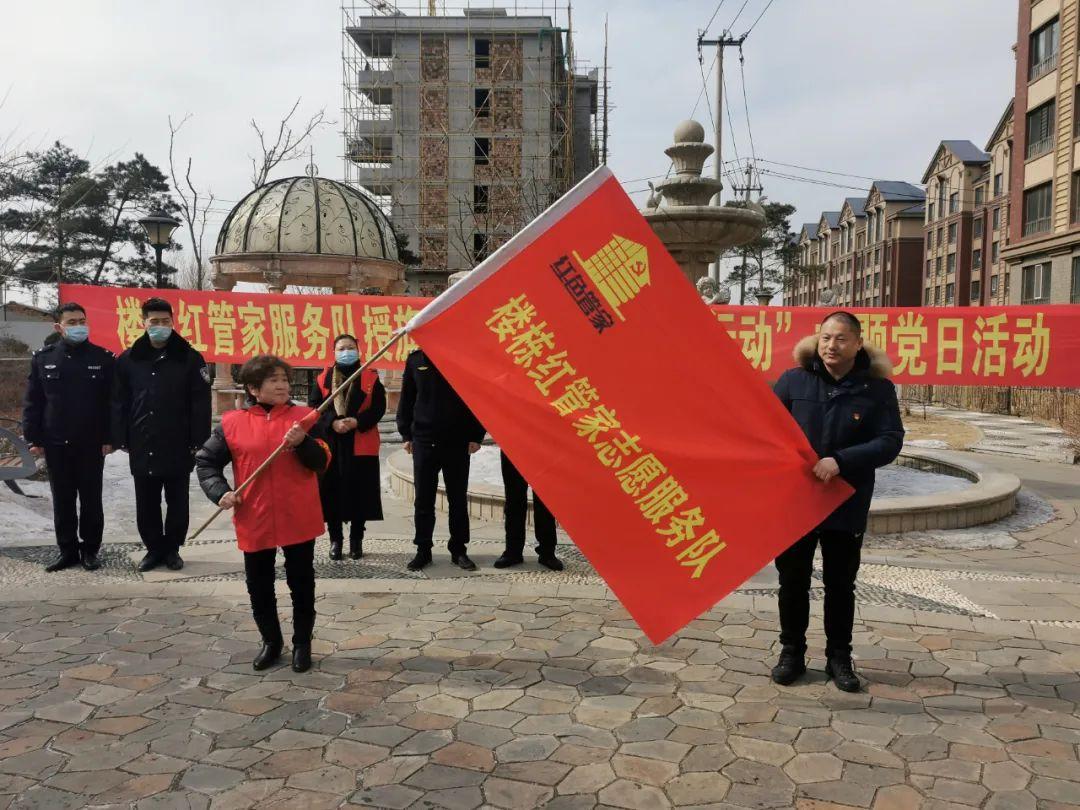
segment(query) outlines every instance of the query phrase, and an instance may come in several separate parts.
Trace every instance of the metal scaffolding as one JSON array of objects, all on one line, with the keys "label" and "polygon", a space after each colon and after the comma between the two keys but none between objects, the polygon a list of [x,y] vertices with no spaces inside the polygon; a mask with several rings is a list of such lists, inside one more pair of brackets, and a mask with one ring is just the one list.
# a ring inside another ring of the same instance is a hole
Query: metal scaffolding
[{"label": "metal scaffolding", "polygon": [[530,4],[452,6],[433,0],[408,6],[375,0],[360,3],[342,3],[343,129],[345,180],[370,192],[389,215],[397,232],[420,262],[408,272],[415,292],[435,292],[444,285],[447,273],[471,268],[595,167],[606,152],[606,130],[597,124],[607,117],[598,113],[606,103],[606,78],[576,60],[570,5],[539,0]]}]

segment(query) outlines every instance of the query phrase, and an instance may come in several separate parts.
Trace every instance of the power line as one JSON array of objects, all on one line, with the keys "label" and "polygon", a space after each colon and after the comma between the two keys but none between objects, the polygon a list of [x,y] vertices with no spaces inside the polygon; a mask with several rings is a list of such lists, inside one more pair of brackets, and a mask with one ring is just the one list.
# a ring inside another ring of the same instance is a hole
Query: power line
[{"label": "power line", "polygon": [[765,6],[761,12],[743,36],[748,36],[749,34],[755,27],[771,6],[774,0],[768,0]]},{"label": "power line", "polygon": [[740,75],[742,87],[742,91],[748,136],[751,150],[751,154],[756,164],[757,158],[756,153],[750,120],[748,105],[744,65],[744,58],[742,48],[740,48],[739,53]]},{"label": "power line", "polygon": [[712,24],[715,20],[718,13],[721,8],[726,0],[720,0],[714,11],[707,24],[701,33],[702,37],[708,30]]},{"label": "power line", "polygon": [[731,23],[728,27],[728,30],[732,30],[735,24],[742,14],[748,4],[749,0],[745,0],[734,18]]}]

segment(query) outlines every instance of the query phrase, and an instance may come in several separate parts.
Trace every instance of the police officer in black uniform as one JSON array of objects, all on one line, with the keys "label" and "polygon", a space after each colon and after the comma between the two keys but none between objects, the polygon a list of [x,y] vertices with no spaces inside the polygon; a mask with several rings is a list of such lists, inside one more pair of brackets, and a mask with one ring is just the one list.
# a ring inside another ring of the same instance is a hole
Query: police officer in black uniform
[{"label": "police officer in black uniform", "polygon": [[396,420],[406,451],[413,456],[414,486],[414,514],[416,555],[408,564],[408,570],[417,571],[431,564],[438,476],[442,472],[448,506],[450,537],[448,547],[453,563],[466,571],[474,571],[477,565],[466,555],[470,529],[467,501],[470,455],[478,451],[485,434],[484,428],[423,351],[418,349],[409,354],[406,362]]},{"label": "police officer in black uniform", "polygon": [[[174,571],[184,567],[178,550],[185,540],[189,521],[189,485],[195,453],[210,436],[211,427],[210,373],[201,354],[173,330],[173,314],[169,302],[153,297],[141,305],[146,333],[118,358],[112,400],[112,432],[116,446],[127,450],[135,486],[137,527],[147,552],[138,568],[146,572],[162,564]],[[163,491],[167,510],[163,522],[161,506]]]},{"label": "police officer in black uniform", "polygon": [[98,556],[103,537],[104,519],[102,499],[104,457],[113,451],[109,438],[109,400],[115,362],[112,352],[90,342],[86,312],[78,303],[66,303],[57,310],[56,340],[34,354],[24,402],[23,432],[32,454],[46,458],[53,503],[54,525],[60,555],[45,568],[49,573],[81,564],[87,571],[100,568]]}]

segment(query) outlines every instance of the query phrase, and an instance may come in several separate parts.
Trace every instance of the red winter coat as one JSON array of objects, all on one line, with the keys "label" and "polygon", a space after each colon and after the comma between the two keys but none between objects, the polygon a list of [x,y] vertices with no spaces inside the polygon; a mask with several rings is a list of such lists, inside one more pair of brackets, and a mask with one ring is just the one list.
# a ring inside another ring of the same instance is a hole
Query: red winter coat
[{"label": "red winter coat", "polygon": [[[246,553],[305,542],[323,533],[323,520],[316,472],[324,471],[330,461],[330,451],[325,441],[310,434],[300,445],[279,455],[242,494],[241,504],[234,510],[233,520],[239,548]],[[260,405],[224,413],[220,425],[196,456],[197,475],[204,492],[216,504],[226,492],[240,486],[251,474],[281,443],[292,425],[312,413],[312,408],[290,403],[267,410]],[[231,460],[234,468],[235,486],[230,486],[222,471]]]}]

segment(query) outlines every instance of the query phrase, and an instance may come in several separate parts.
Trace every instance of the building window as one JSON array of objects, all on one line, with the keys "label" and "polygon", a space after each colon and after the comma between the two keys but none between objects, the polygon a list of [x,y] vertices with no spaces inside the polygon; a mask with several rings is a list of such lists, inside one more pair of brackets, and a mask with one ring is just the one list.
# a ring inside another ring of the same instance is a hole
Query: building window
[{"label": "building window", "polygon": [[973,224],[973,238],[977,239],[982,237],[983,233],[983,220],[981,216],[974,219]]},{"label": "building window", "polygon": [[1000,226],[1000,208],[995,208],[992,212],[992,230],[997,231]]},{"label": "building window", "polygon": [[474,138],[474,165],[488,165],[489,161],[490,147],[490,138]]},{"label": "building window", "polygon": [[992,244],[991,257],[991,262],[995,265],[999,260],[1000,253],[999,248],[999,242],[995,240]]},{"label": "building window", "polygon": [[959,192],[953,192],[949,198],[949,214],[956,213],[959,209]]},{"label": "building window", "polygon": [[1000,172],[994,175],[993,186],[993,194],[995,198],[1000,196],[1002,194],[1003,184],[1003,174]]},{"label": "building window", "polygon": [[975,196],[974,200],[975,206],[980,206],[984,203],[985,191],[985,186],[981,185],[975,189]]},{"label": "building window", "polygon": [[935,260],[935,276],[940,276],[942,272],[942,259],[939,255]]},{"label": "building window", "polygon": [[941,287],[937,286],[934,290],[934,296],[933,301],[934,305],[941,305]]},{"label": "building window", "polygon": [[949,305],[953,304],[954,300],[954,283],[947,283],[945,289],[945,304]]},{"label": "building window", "polygon": [[490,49],[491,41],[488,39],[474,39],[474,67],[478,69],[490,67]]},{"label": "building window", "polygon": [[928,206],[927,211],[928,211],[927,220],[928,222],[932,222],[935,217],[935,210],[934,203],[931,202]]},{"label": "building window", "polygon": [[936,234],[936,242],[939,247],[943,244],[944,236],[944,232],[943,228],[939,227]]},{"label": "building window", "polygon": [[930,287],[926,287],[924,291],[924,305],[930,305],[931,301],[932,290]]},{"label": "building window", "polygon": [[1010,292],[1010,281],[1011,277],[1009,273],[1005,272],[1003,275],[1004,279],[1004,286],[1003,295],[1006,301],[1008,300]]},{"label": "building window", "polygon": [[1080,222],[1080,172],[1074,172],[1071,178],[1070,201],[1070,222],[1073,224]]},{"label": "building window", "polygon": [[1026,119],[1026,144],[1025,159],[1031,159],[1049,152],[1053,147],[1053,130],[1055,102],[1052,100],[1028,113]]},{"label": "building window", "polygon": [[874,265],[876,266],[880,264],[880,252],[881,254],[880,248],[875,248],[873,256]]},{"label": "building window", "polygon": [[1022,267],[1022,304],[1044,303],[1050,298],[1051,265],[1048,261],[1038,264]]},{"label": "building window", "polygon": [[982,266],[982,249],[974,249],[972,255],[972,265],[973,269],[980,269]]},{"label": "building window", "polygon": [[875,217],[875,241],[881,241],[883,233],[883,212],[879,212]]},{"label": "building window", "polygon": [[1030,36],[1029,65],[1029,82],[1037,79],[1056,68],[1059,48],[1059,20],[1056,18],[1033,32]]},{"label": "building window", "polygon": [[995,275],[991,277],[990,292],[991,297],[995,297],[998,295],[999,289],[1000,276]]},{"label": "building window", "polygon": [[491,92],[490,88],[478,88],[474,90],[474,110],[476,118],[489,118],[491,114]]},{"label": "building window", "polygon": [[486,259],[489,254],[489,238],[487,234],[481,233],[473,233],[473,251],[474,261],[478,263]]},{"label": "building window", "polygon": [[969,303],[973,305],[980,303],[981,289],[981,280],[973,280],[971,283],[970,290]]},{"label": "building window", "polygon": [[925,275],[926,279],[930,279],[933,274],[932,263],[932,259],[927,259],[926,262]]},{"label": "building window", "polygon": [[948,254],[947,258],[946,267],[946,275],[950,275],[955,273],[956,267],[956,253],[954,252]]},{"label": "building window", "polygon": [[474,202],[473,209],[474,213],[489,213],[489,187],[484,185],[475,185],[473,188]]},{"label": "building window", "polygon": [[948,240],[949,244],[955,244],[957,237],[957,223],[954,222],[949,225],[948,230]]},{"label": "building window", "polygon": [[1070,300],[1071,303],[1080,303],[1080,257],[1072,257],[1071,273]]},{"label": "building window", "polygon": [[1022,234],[1026,236],[1051,231],[1052,182],[1048,182],[1024,192],[1023,203],[1024,205]]}]

